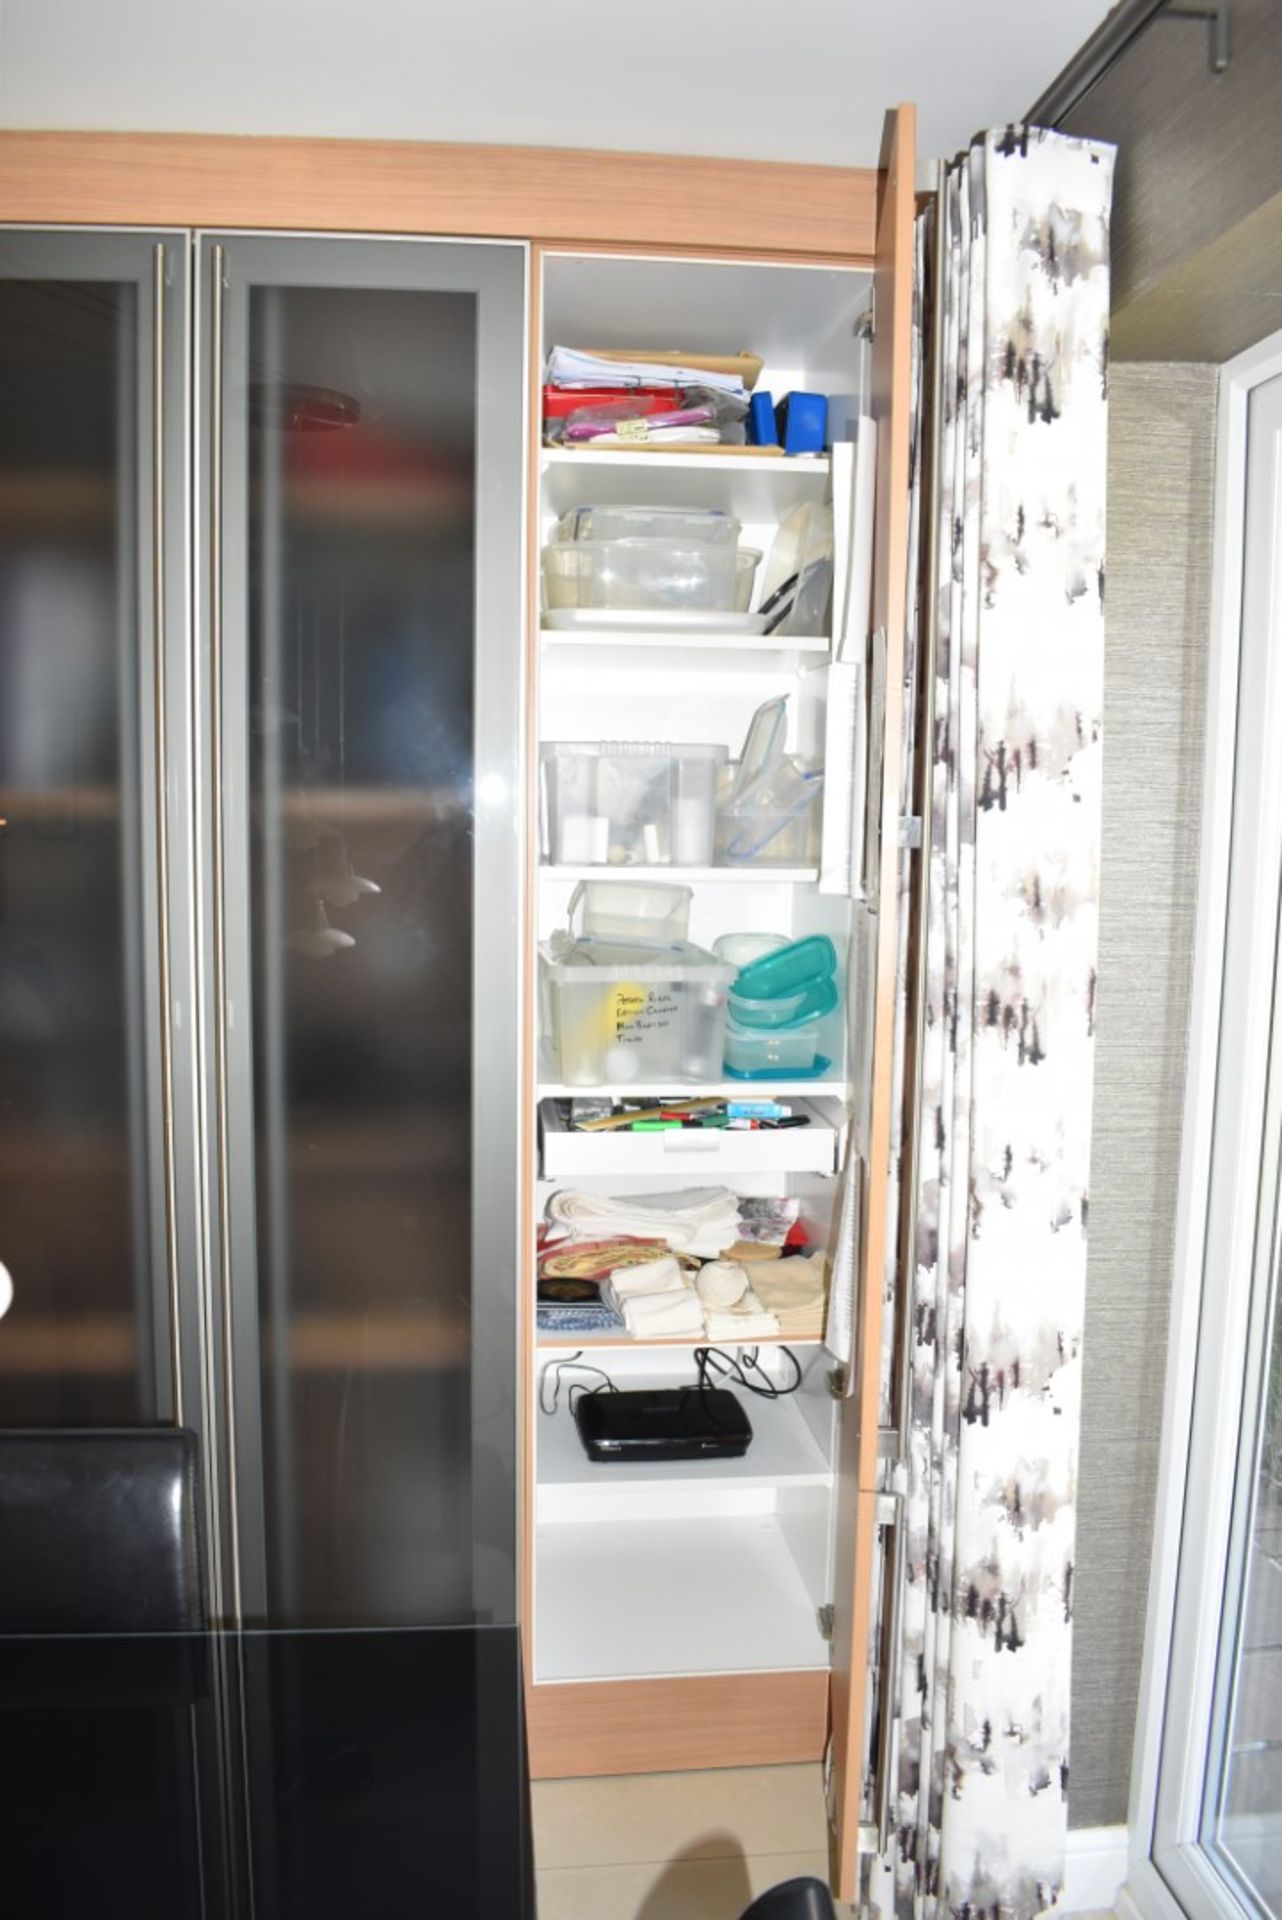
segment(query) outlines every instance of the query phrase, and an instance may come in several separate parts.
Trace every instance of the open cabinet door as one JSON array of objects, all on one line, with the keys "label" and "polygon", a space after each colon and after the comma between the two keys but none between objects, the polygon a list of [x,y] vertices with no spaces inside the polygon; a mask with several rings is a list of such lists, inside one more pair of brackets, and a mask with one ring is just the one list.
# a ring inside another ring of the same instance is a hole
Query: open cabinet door
[{"label": "open cabinet door", "polygon": [[[839,1446],[834,1595],[831,1810],[835,1850],[835,1890],[842,1901],[855,1896],[862,1816],[877,1508],[883,1303],[890,1206],[894,1036],[898,957],[899,829],[910,494],[911,335],[915,169],[915,108],[902,105],[887,117],[878,181],[871,400],[878,436],[873,599],[873,649],[870,667],[869,833],[865,900],[855,902],[854,950],[866,958],[863,1014],[867,1036],[860,1050],[868,1067],[869,1085],[855,1088],[858,1205],[858,1292],[851,1395],[845,1405]],[[891,1783],[878,1780],[874,1791],[885,1795]]]}]

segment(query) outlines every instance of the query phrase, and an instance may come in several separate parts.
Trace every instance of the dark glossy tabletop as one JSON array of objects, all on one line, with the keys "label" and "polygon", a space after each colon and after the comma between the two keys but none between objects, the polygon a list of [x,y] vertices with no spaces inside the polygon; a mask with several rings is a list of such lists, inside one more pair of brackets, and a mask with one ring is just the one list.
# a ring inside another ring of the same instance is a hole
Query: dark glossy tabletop
[{"label": "dark glossy tabletop", "polygon": [[509,1628],[485,1628],[0,1640],[0,1856],[5,1912],[16,1920],[74,1920],[119,1915],[134,1920],[409,1920],[523,1920],[533,1912],[517,1635]]}]

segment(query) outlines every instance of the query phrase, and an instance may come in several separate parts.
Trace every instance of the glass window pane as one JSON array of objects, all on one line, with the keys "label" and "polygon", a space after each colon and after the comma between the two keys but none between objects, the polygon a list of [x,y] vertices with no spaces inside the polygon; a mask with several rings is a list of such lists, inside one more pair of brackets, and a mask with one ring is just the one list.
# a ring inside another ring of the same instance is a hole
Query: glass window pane
[{"label": "glass window pane", "polygon": [[[1264,1912],[1282,1917],[1282,1315],[1278,1311],[1278,1248],[1275,1240],[1268,1313],[1271,1324],[1258,1406],[1258,1452],[1247,1494],[1246,1556],[1235,1628],[1236,1668],[1221,1801],[1215,1825],[1215,1840],[1228,1865]],[[1250,1425],[1255,1430],[1257,1409],[1250,1409]]]},{"label": "glass window pane", "polygon": [[474,504],[478,308],[474,294],[349,287],[251,287],[248,316],[248,673],[256,1231],[268,1613],[273,1622],[424,1623],[468,1619],[472,1605],[471,1237]]},{"label": "glass window pane", "polygon": [[157,1418],[150,1321],[139,880],[136,359],[139,345],[136,288],[127,282],[0,278],[0,1256],[12,1271],[16,1299],[0,1336],[0,1424],[123,1424]]}]

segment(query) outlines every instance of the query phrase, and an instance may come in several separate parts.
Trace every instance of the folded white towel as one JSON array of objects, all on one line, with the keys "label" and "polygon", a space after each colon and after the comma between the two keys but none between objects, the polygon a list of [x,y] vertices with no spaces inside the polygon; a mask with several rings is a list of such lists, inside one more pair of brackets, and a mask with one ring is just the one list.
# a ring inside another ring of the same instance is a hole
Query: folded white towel
[{"label": "folded white towel", "polygon": [[627,1302],[691,1291],[677,1261],[671,1258],[637,1267],[616,1269],[601,1290],[603,1299],[614,1312],[623,1317]]},{"label": "folded white towel", "polygon": [[653,1261],[613,1269],[608,1283],[616,1299],[623,1299],[644,1294],[660,1293],[687,1285],[677,1260],[669,1255]]},{"label": "folded white towel", "polygon": [[779,1334],[779,1325],[774,1315],[764,1312],[741,1314],[733,1311],[713,1312],[705,1314],[705,1331],[712,1342],[744,1343]]},{"label": "folded white towel", "polygon": [[726,1189],[708,1188],[653,1195],[617,1197],[564,1189],[552,1195],[547,1207],[548,1219],[567,1228],[576,1238],[591,1239],[625,1234],[666,1240],[672,1249],[705,1259],[714,1258],[740,1237],[738,1196]]},{"label": "folded white towel", "polygon": [[623,1302],[622,1313],[629,1335],[635,1338],[644,1338],[699,1335],[703,1332],[703,1314],[693,1288],[683,1287],[674,1292],[655,1295],[640,1295]]},{"label": "folded white towel", "polygon": [[710,1310],[705,1313],[705,1328],[711,1340],[741,1342],[778,1334],[779,1323],[773,1314],[766,1311],[751,1288],[747,1288],[734,1307],[727,1310]]},{"label": "folded white towel", "polygon": [[740,1262],[723,1259],[707,1263],[699,1271],[695,1283],[699,1297],[707,1310],[721,1310],[733,1307],[749,1289],[748,1273]]}]

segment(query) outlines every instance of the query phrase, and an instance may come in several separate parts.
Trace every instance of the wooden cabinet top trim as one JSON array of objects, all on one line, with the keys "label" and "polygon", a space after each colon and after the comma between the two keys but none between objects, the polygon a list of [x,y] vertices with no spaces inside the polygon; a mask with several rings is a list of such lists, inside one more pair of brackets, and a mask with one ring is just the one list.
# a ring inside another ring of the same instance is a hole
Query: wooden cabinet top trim
[{"label": "wooden cabinet top trim", "polygon": [[0,131],[0,222],[342,231],[529,239],[546,243],[726,251],[794,259],[869,264],[874,252],[876,170],[588,150],[284,137]]}]

